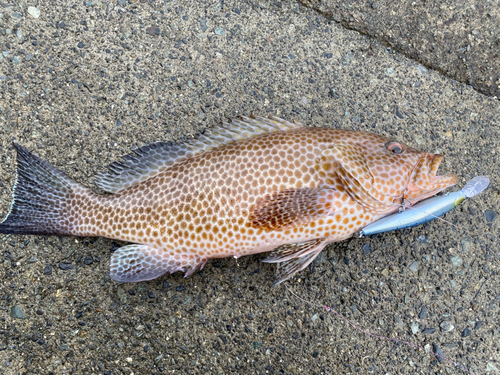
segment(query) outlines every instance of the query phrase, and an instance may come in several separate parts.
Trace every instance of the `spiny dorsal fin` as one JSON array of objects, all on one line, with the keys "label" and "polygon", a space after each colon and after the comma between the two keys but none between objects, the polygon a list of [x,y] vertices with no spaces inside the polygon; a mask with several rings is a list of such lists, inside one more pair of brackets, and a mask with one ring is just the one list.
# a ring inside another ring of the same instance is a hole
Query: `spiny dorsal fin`
[{"label": "spiny dorsal fin", "polygon": [[108,166],[108,170],[97,174],[94,178],[96,185],[105,191],[115,193],[153,177],[175,163],[200,153],[209,151],[236,141],[255,137],[263,134],[281,131],[287,131],[303,127],[303,125],[291,122],[272,116],[268,118],[253,116],[251,117],[240,117],[231,120],[231,123],[225,123],[221,126],[208,129],[200,136],[181,144],[159,142],[144,146],[123,157],[121,161],[115,162]]}]

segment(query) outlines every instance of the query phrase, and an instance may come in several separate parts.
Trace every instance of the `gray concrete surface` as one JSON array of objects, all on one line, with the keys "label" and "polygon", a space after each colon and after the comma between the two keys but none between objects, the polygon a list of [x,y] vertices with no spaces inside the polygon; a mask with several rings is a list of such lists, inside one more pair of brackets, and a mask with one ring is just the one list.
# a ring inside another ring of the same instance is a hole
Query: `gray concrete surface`
[{"label": "gray concrete surface", "polygon": [[[186,280],[179,274],[136,285],[118,285],[107,277],[111,252],[118,244],[99,238],[12,236],[1,239],[0,296],[0,373],[5,374],[274,374],[462,374],[457,367],[407,346],[378,340],[360,333],[320,306],[331,305],[364,329],[428,347],[436,344],[445,356],[470,368],[474,374],[496,374],[500,368],[499,192],[499,102],[397,53],[389,53],[382,43],[345,28],[294,2],[101,1],[49,2],[3,4],[0,35],[0,213],[7,214],[15,173],[15,154],[10,142],[19,142],[87,186],[92,186],[92,176],[135,146],[158,140],[181,140],[236,114],[274,114],[311,125],[359,129],[390,135],[423,150],[444,152],[446,159],[440,170],[456,172],[463,183],[476,175],[489,175],[493,185],[446,216],[459,229],[439,220],[413,229],[365,239],[352,239],[326,249],[315,263],[283,287],[271,288],[274,266],[260,263],[261,256],[216,261]],[[448,321],[455,329],[444,333],[439,326]],[[287,289],[312,303],[297,300]]]},{"label": "gray concrete surface", "polygon": [[333,0],[299,0],[304,4],[350,29],[356,30],[386,43],[390,48],[403,53],[413,59],[454,79],[471,85],[484,94],[500,97],[500,5],[498,1],[438,0],[397,1],[391,0],[353,0],[349,1]]}]

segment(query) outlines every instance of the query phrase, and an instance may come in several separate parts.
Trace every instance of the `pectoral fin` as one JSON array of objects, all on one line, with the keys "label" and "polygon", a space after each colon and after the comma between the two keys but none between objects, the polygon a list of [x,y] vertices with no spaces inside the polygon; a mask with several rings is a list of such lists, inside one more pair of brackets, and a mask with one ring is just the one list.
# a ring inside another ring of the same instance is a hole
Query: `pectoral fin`
[{"label": "pectoral fin", "polygon": [[291,227],[304,224],[327,215],[333,203],[335,190],[330,189],[300,188],[298,189],[287,189],[269,195],[258,201],[253,207],[250,213],[250,222],[253,227],[263,229],[268,231],[285,229]]}]

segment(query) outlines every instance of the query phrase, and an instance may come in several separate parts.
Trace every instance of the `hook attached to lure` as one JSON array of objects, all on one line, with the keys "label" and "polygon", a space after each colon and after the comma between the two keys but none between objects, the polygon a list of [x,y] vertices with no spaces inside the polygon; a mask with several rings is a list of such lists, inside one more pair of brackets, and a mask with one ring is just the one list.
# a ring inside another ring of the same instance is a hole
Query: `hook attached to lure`
[{"label": "hook attached to lure", "polygon": [[399,212],[383,218],[363,228],[359,233],[360,237],[367,236],[390,231],[408,228],[429,222],[447,213],[456,207],[466,198],[472,197],[480,193],[487,188],[490,182],[489,178],[485,176],[480,176],[474,178],[467,183],[462,190],[427,199],[406,210],[402,210]]}]

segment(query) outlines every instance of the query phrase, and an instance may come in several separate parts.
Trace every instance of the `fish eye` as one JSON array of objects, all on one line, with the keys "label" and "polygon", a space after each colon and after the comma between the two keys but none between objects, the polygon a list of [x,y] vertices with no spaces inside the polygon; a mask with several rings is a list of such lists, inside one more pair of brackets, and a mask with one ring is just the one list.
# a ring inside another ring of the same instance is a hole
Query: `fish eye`
[{"label": "fish eye", "polygon": [[387,142],[386,145],[385,144],[387,150],[394,154],[399,155],[403,153],[404,153],[404,146],[397,142]]}]

